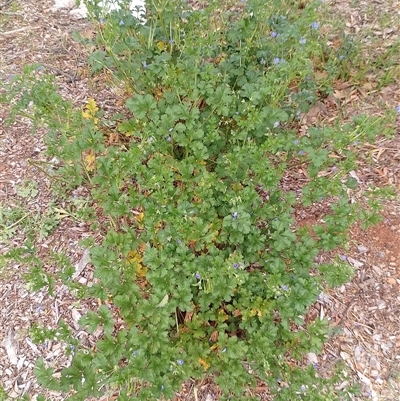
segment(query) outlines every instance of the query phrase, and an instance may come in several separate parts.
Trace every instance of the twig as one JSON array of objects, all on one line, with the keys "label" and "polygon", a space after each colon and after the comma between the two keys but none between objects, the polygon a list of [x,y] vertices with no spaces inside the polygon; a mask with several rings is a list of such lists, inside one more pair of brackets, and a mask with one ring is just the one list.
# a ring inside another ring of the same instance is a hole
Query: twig
[{"label": "twig", "polygon": [[353,305],[356,299],[358,298],[360,292],[361,291],[357,292],[346,306],[345,310],[342,313],[342,317],[337,324],[337,326],[341,326],[347,316],[347,315],[349,311]]},{"label": "twig", "polygon": [[0,5],[0,9],[4,8],[10,4],[11,4],[12,0],[6,0],[5,3]]},{"label": "twig", "polygon": [[10,35],[27,30],[28,29],[36,29],[40,27],[27,27],[29,26],[20,28],[10,31],[4,32],[0,32],[0,36],[1,35],[5,36]]},{"label": "twig", "polygon": [[22,14],[17,12],[13,12],[3,11],[0,10],[0,14],[4,15],[13,16],[22,16]]},{"label": "twig", "polygon": [[[64,179],[59,176],[53,176],[40,166],[38,161],[35,161],[31,159],[28,159],[28,163],[38,169],[44,174],[51,180],[55,179],[56,180],[66,183],[68,183],[68,180]],[[47,162],[41,162],[43,163],[50,164]]]},{"label": "twig", "polygon": [[54,302],[55,319],[55,324],[58,324],[59,318],[60,320],[59,310],[57,300],[56,298]]},{"label": "twig", "polygon": [[17,226],[17,225],[31,214],[33,213],[31,212],[29,212],[23,216],[18,220],[12,224],[8,226],[4,225],[2,225],[5,229],[9,229],[14,227]]}]

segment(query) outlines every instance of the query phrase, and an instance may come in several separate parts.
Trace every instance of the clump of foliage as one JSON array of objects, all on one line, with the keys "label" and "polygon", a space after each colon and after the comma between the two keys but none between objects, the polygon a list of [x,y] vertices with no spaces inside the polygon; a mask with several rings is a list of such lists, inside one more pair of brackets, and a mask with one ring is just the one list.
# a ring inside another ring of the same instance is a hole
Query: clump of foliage
[{"label": "clump of foliage", "polygon": [[[334,390],[335,378],[321,378],[313,365],[302,369],[295,364],[310,352],[319,353],[328,333],[327,320],[305,321],[304,316],[324,287],[343,284],[352,274],[350,267],[339,258],[327,264],[316,264],[316,255],[344,244],[349,226],[359,218],[375,220],[374,209],[369,215],[349,201],[348,194],[358,183],[347,174],[355,167],[356,144],[374,137],[382,121],[361,116],[344,125],[310,127],[305,131],[298,130],[301,117],[324,93],[317,79],[328,63],[332,86],[335,64],[339,73],[348,60],[339,59],[334,52],[328,53],[318,21],[320,3],[284,0],[239,2],[227,11],[222,1],[210,1],[206,8],[195,11],[181,1],[147,1],[146,23],[136,18],[125,7],[104,16],[98,6],[89,7],[98,26],[94,52],[88,59],[94,73],[105,71],[125,86],[126,113],[106,118],[92,98],[82,110],[75,109],[58,95],[51,80],[30,70],[12,82],[12,94],[20,93],[15,111],[27,108],[25,115],[48,128],[48,153],[58,159],[57,175],[68,181],[66,188],[85,184],[109,221],[103,243],[90,248],[96,281],[91,288],[80,288],[80,293],[101,300],[101,306],[80,319],[80,324],[92,332],[101,328],[103,336],[91,350],[75,341],[71,366],[62,370],[60,379],[53,378],[53,370],[40,361],[36,371],[41,383],[53,389],[76,392],[69,400],[81,400],[101,395],[105,388],[118,389],[118,400],[138,399],[143,400],[169,399],[185,380],[211,375],[225,398],[251,399],[248,390],[259,379],[267,383],[276,400],[334,400],[346,393]],[[319,224],[301,227],[295,219],[295,210],[330,200],[330,210]],[[300,165],[307,172],[308,180],[298,183],[295,174]],[[72,276],[73,268],[62,274],[67,283]],[[282,182],[291,181],[291,191]],[[69,342],[65,326],[63,340]]]}]

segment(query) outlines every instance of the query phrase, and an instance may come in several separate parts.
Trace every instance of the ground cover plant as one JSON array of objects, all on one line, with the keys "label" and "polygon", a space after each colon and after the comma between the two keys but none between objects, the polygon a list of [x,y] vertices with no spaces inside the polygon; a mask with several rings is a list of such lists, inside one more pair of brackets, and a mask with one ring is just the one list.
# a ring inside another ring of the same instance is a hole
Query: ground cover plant
[{"label": "ground cover plant", "polygon": [[[89,62],[94,73],[105,71],[118,83],[123,83],[126,95],[126,111],[106,119],[93,98],[78,111],[60,97],[50,77],[43,76],[38,65],[27,69],[24,75],[14,78],[9,94],[17,99],[12,117],[19,113],[48,128],[48,156],[58,158],[55,181],[67,191],[79,185],[86,185],[110,223],[102,227],[106,240],[90,249],[97,283],[89,289],[72,282],[73,269],[61,258],[58,264],[67,266],[60,276],[82,296],[100,298],[102,306],[81,319],[80,324],[91,332],[101,327],[104,337],[90,350],[71,338],[65,325],[60,327],[61,338],[73,354],[72,363],[57,380],[41,360],[36,370],[39,381],[50,389],[75,390],[72,400],[101,395],[106,388],[118,389],[118,399],[169,399],[186,379],[212,376],[226,398],[251,399],[248,389],[257,379],[265,381],[278,400],[304,399],[325,400],[346,397],[346,391],[335,390],[335,378],[320,378],[315,366],[302,369],[295,364],[309,352],[319,352],[329,330],[326,320],[304,321],[304,315],[324,287],[338,285],[348,280],[353,272],[339,256],[333,263],[318,265],[314,258],[322,251],[330,251],[345,243],[348,226],[359,218],[368,223],[376,219],[374,202],[368,212],[349,202],[348,194],[358,183],[348,174],[355,166],[357,145],[381,132],[387,120],[360,116],[343,125],[310,127],[305,134],[298,129],[299,120],[318,99],[331,91],[333,80],[351,66],[350,52],[355,48],[327,48],[318,19],[321,4],[280,1],[267,5],[258,1],[247,1],[229,12],[223,11],[221,2],[213,2],[198,12],[179,2],[148,2],[145,24],[123,10],[103,15],[99,7],[88,5],[99,30]],[[294,218],[295,209],[321,202],[331,199],[331,211],[324,218],[324,224],[301,228]],[[281,183],[297,166],[305,166],[310,181],[289,191]],[[28,259],[38,265],[29,278],[34,289],[53,281],[31,254]],[[37,339],[57,334],[36,328]]]}]

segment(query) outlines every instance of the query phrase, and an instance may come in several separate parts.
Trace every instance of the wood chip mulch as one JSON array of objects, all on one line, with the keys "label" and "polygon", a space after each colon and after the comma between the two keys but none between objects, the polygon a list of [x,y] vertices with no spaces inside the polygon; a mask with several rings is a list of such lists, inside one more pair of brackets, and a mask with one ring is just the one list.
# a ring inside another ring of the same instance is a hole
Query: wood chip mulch
[{"label": "wood chip mulch", "polygon": [[[356,272],[351,282],[321,296],[309,313],[328,318],[338,329],[338,334],[328,341],[321,355],[307,355],[308,363],[314,363],[321,375],[330,373],[333,361],[342,360],[350,367],[349,383],[355,382],[361,386],[361,396],[353,398],[360,401],[365,399],[394,401],[400,399],[400,203],[398,197],[384,203],[383,220],[376,226],[365,231],[358,226],[352,227],[349,246],[342,255]],[[95,93],[97,104],[108,112],[114,112],[118,99],[118,93],[100,82],[94,82],[88,77],[86,63],[87,51],[72,39],[71,35],[74,30],[88,37],[93,34],[93,29],[85,20],[72,18],[69,9],[53,10],[53,0],[19,0],[15,2],[0,0],[0,79],[6,82],[26,64],[40,61],[49,72],[54,73],[63,96],[81,106]],[[48,364],[58,370],[70,363],[60,343],[48,341],[39,345],[33,343],[28,331],[36,324],[42,324],[49,329],[56,328],[61,319],[65,320],[76,336],[90,347],[100,333],[89,335],[82,330],[77,323],[81,315],[99,305],[93,300],[77,301],[63,285],[56,284],[56,297],[50,297],[45,291],[29,292],[23,280],[26,268],[12,263],[0,276],[0,383],[12,398],[27,395],[33,399],[40,393],[33,371],[37,358],[42,356]],[[52,204],[49,178],[36,166],[45,160],[44,130],[32,135],[28,121],[20,120],[9,127],[0,126],[0,207],[24,206],[33,216],[43,214]],[[332,97],[317,105],[302,121],[305,127],[320,121],[334,120],[339,110],[348,118],[362,111],[368,114],[381,115],[383,106],[397,107],[400,103],[400,78],[376,90],[372,90],[376,77],[367,75],[367,80],[357,88],[339,82]],[[398,40],[400,29],[400,2],[396,0],[355,1],[336,0],[331,3],[332,11],[346,20],[347,33],[361,35],[365,41],[375,40],[377,53]],[[101,232],[92,232],[85,223],[80,223],[63,216],[53,233],[37,242],[37,251],[49,272],[57,270],[48,257],[49,251],[65,253],[77,270],[76,280],[89,285],[93,282],[93,274],[86,250],[79,245],[79,241],[92,236],[100,243],[102,236]],[[374,143],[364,147],[358,170],[353,172],[360,185],[364,189],[373,184],[378,187],[392,185],[399,191],[400,121],[397,121],[396,134],[393,138],[381,138]],[[185,383],[175,400],[211,401],[218,398],[218,391],[210,381]],[[38,194],[33,199],[17,197],[17,189],[25,180],[37,181]],[[0,254],[22,245],[26,239],[23,230],[16,232],[9,242],[0,242]],[[254,394],[265,400],[270,399],[267,390],[261,382]],[[393,21],[391,27],[380,27],[378,16],[383,14]],[[300,217],[311,223],[318,221],[317,210]],[[62,394],[47,391],[46,396],[55,401],[65,399]],[[0,106],[0,123],[7,117],[7,110]],[[84,196],[85,188],[77,188],[76,196]],[[362,200],[362,191],[350,195]],[[62,209],[64,200],[59,199],[56,206]],[[296,172],[301,178],[303,171]],[[345,387],[347,382],[337,384]],[[115,395],[104,399],[115,399]]]}]

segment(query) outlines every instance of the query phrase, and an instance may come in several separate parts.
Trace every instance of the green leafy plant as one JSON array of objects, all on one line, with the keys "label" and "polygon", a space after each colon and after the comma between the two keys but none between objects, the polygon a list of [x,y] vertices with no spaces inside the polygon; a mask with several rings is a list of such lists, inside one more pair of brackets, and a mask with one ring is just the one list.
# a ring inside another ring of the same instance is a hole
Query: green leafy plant
[{"label": "green leafy plant", "polygon": [[30,213],[26,211],[23,207],[19,206],[8,206],[0,202],[0,241],[5,242],[8,240],[16,233],[20,226],[29,217]]},{"label": "green leafy plant", "polygon": [[[376,135],[373,125],[382,126],[383,120],[360,117],[344,125],[309,127],[305,133],[299,129],[299,118],[319,99],[321,70],[332,80],[335,63],[326,63],[318,18],[319,3],[306,2],[303,9],[293,1],[267,2],[252,0],[222,13],[223,4],[216,0],[197,12],[183,2],[147,1],[147,23],[142,23],[123,8],[101,17],[98,7],[91,8],[92,15],[101,19],[94,45],[99,49],[88,58],[94,74],[104,70],[124,85],[126,93],[125,112],[106,119],[93,98],[80,111],[57,95],[52,81],[32,69],[12,82],[10,92],[18,98],[12,115],[29,106],[29,118],[48,127],[48,153],[61,161],[57,171],[67,190],[84,183],[108,220],[104,241],[90,250],[96,282],[81,293],[101,300],[101,306],[80,319],[80,324],[90,332],[101,329],[103,336],[91,350],[77,343],[70,366],[62,370],[60,379],[54,378],[54,369],[39,361],[36,371],[40,383],[52,389],[76,392],[68,399],[79,400],[101,395],[105,388],[118,390],[118,400],[138,399],[145,400],[170,399],[186,379],[211,376],[222,392],[222,399],[252,399],[248,390],[258,379],[266,382],[277,400],[332,400],[347,396],[346,390],[334,390],[338,377],[321,378],[313,365],[302,369],[300,362],[307,352],[320,352],[328,332],[327,320],[306,321],[304,316],[323,288],[342,284],[351,278],[352,270],[342,259],[320,265],[314,261],[319,252],[331,251],[345,244],[349,225],[370,215],[348,199],[348,193],[358,185],[348,173],[355,167],[357,144]],[[302,226],[296,219],[296,210],[328,201],[331,208],[318,225]],[[51,282],[41,266],[29,277],[35,289]],[[300,165],[307,173],[307,180],[300,181],[295,174]],[[63,279],[72,278],[69,269]]]},{"label": "green leafy plant", "polygon": [[24,181],[21,185],[17,187],[17,196],[24,198],[35,198],[39,192],[37,188],[37,182],[35,181]]},{"label": "green leafy plant", "polygon": [[2,401],[6,401],[7,399],[7,393],[1,385],[0,388],[0,400]]}]

